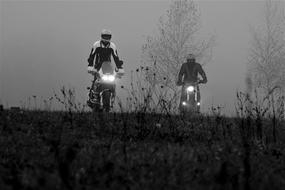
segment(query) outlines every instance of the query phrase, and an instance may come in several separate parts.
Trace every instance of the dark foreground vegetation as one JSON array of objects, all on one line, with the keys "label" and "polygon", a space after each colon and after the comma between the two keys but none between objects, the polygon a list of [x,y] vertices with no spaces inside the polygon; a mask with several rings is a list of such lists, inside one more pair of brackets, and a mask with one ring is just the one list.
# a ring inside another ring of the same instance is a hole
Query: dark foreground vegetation
[{"label": "dark foreground vegetation", "polygon": [[112,189],[235,189],[284,189],[285,183],[285,127],[281,121],[275,121],[274,133],[271,120],[243,118],[226,118],[218,115],[214,116],[191,116],[185,117],[170,115],[149,114],[141,113],[120,113],[96,114],[85,112],[74,113],[68,112],[23,111],[19,110],[9,111],[5,110],[1,112],[0,129],[0,186],[0,190],[13,189]]}]

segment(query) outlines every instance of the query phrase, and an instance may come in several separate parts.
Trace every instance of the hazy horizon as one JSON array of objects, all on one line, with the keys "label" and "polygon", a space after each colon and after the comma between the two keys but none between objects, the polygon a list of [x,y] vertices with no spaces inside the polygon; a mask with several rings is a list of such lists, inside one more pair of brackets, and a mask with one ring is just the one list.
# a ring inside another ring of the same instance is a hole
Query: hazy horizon
[{"label": "hazy horizon", "polygon": [[[54,92],[59,92],[60,86],[74,87],[80,101],[84,103],[87,97],[86,87],[90,84],[91,76],[86,73],[87,59],[92,45],[100,36],[100,31],[104,28],[110,28],[114,34],[112,39],[117,46],[119,55],[125,62],[126,77],[119,82],[118,86],[129,84],[130,71],[140,66],[141,56],[141,48],[147,36],[155,33],[159,17],[165,14],[170,5],[170,1],[38,1],[1,1],[0,6],[0,40],[1,98],[2,104],[12,106],[20,106],[20,101],[27,101],[27,98],[34,95],[45,98],[52,96]],[[201,13],[203,33],[216,35],[216,44],[213,50],[213,58],[204,68],[209,80],[207,84],[201,86],[203,106],[203,110],[207,110],[212,105],[220,105],[230,112],[234,111],[235,90],[243,90],[245,86],[244,81],[246,70],[247,54],[250,47],[251,36],[249,26],[260,25],[263,6],[263,1],[196,1]],[[117,87],[117,93],[120,97],[124,97],[125,92]]]}]

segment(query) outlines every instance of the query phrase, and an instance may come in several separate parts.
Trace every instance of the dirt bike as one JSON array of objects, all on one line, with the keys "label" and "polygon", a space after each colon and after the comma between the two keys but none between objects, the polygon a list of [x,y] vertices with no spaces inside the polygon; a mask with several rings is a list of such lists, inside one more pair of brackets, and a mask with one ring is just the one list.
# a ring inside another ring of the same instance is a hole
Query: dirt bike
[{"label": "dirt bike", "polygon": [[193,112],[200,112],[200,93],[199,86],[200,82],[199,80],[196,82],[183,84],[182,91],[181,93],[185,93],[181,99],[180,108],[180,112],[184,113]]},{"label": "dirt bike", "polygon": [[95,112],[101,112],[99,111],[109,112],[113,107],[115,99],[115,95],[116,81],[117,79],[122,77],[122,74],[119,74],[111,67],[109,62],[104,62],[106,63],[103,63],[100,72],[94,71],[91,73],[94,77],[94,79],[92,82],[92,86],[87,88],[89,91],[89,100],[87,101],[87,105]]}]

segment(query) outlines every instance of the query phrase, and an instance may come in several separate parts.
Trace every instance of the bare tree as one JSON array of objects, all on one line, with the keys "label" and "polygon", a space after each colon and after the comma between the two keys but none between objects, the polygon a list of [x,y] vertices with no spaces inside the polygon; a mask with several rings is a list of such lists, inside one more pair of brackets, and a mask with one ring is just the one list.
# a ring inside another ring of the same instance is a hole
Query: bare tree
[{"label": "bare tree", "polygon": [[[277,118],[284,118],[284,103],[285,81],[285,38],[284,33],[285,29],[284,4],[280,1],[267,0],[265,3],[264,20],[263,26],[258,30],[252,30],[253,36],[249,59],[249,69],[247,78],[248,94],[255,92],[255,99],[256,105],[267,103],[266,107],[260,108],[267,112],[272,119],[272,131],[273,141],[277,142],[277,135],[276,131],[277,123]],[[261,103],[259,94],[261,94]],[[260,113],[260,109],[256,112]]]},{"label": "bare tree", "polygon": [[268,99],[270,102],[272,112],[275,112],[275,107],[276,101],[275,99],[277,94],[284,94],[285,90],[285,38],[284,34],[285,30],[284,5],[281,1],[275,1],[267,0],[265,3],[264,17],[264,21],[263,26],[258,29],[252,29],[252,43],[250,51],[248,66],[249,68],[247,79],[248,93],[252,93],[253,89],[257,89],[265,95],[265,99]]},{"label": "bare tree", "polygon": [[199,40],[199,31],[201,28],[201,24],[200,13],[196,5],[193,0],[173,0],[167,12],[167,14],[161,17],[158,24],[158,33],[153,36],[148,36],[146,42],[143,46],[143,61],[149,68],[147,74],[147,81],[151,83],[153,86],[158,85],[163,85],[175,92],[177,89],[175,83],[180,67],[185,60],[186,54],[192,53],[196,56],[200,63],[205,63],[211,56],[211,51],[215,37],[211,37],[206,40]]}]

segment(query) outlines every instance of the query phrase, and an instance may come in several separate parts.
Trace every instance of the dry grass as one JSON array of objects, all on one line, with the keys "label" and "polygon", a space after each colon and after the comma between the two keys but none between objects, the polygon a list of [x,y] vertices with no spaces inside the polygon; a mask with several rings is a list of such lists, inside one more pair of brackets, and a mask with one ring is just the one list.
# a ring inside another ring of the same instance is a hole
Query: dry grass
[{"label": "dry grass", "polygon": [[[94,113],[86,111],[85,106],[77,103],[74,91],[62,87],[60,95],[56,94],[50,100],[55,99],[64,106],[65,111],[41,111],[37,109],[7,110],[1,110],[0,114],[0,189],[126,189],[231,189],[235,190],[246,189],[283,189],[285,182],[285,135],[284,120],[280,117],[271,117],[266,106],[255,103],[242,93],[237,93],[237,117],[231,118],[223,116],[220,107],[212,108],[212,115],[193,114],[183,115],[176,115],[165,99],[159,100],[157,104],[149,104],[155,102],[148,91],[136,99],[136,93],[142,93],[139,89],[146,88],[141,87],[130,89],[130,102],[134,109],[123,113],[124,108],[121,102],[121,112],[107,113]],[[145,98],[151,98],[145,102]],[[151,106],[156,106],[153,110]]]},{"label": "dry grass", "polygon": [[280,120],[276,128],[278,136],[276,143],[272,136],[272,123],[267,119],[262,119],[262,139],[258,127],[258,120],[249,117],[227,118],[218,114],[213,116],[199,115],[186,117],[170,114],[159,114],[142,112],[130,113],[96,113],[67,110],[63,112],[35,111],[13,111],[3,110],[1,114],[1,128],[0,149],[1,155],[0,170],[1,174],[0,183],[1,189],[141,189],[283,189],[285,182],[284,146],[285,142],[284,125]]}]

